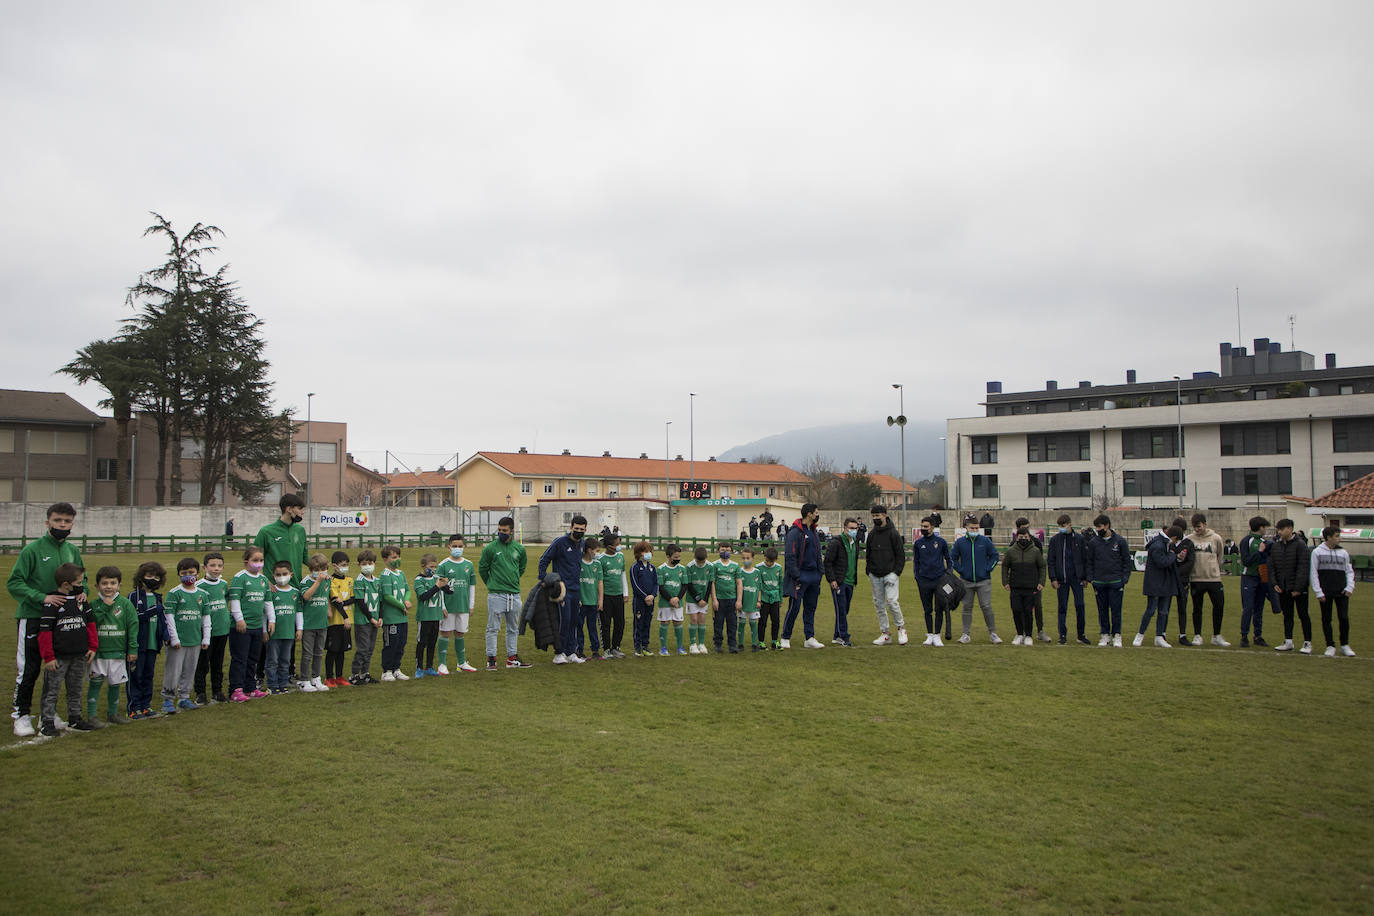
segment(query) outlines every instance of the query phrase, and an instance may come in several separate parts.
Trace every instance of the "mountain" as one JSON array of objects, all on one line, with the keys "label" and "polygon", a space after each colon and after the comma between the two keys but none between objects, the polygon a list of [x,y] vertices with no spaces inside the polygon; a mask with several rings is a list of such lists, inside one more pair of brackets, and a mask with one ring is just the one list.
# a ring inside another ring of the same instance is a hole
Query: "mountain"
[{"label": "mountain", "polygon": [[[814,427],[770,435],[729,449],[719,455],[721,461],[735,461],[761,454],[775,455],[783,464],[798,470],[817,453],[833,461],[837,470],[844,471],[851,465],[898,476],[900,467],[899,430],[880,421],[876,423],[839,424]],[[906,478],[911,482],[943,473],[945,424],[941,421],[912,421],[906,428]]]}]

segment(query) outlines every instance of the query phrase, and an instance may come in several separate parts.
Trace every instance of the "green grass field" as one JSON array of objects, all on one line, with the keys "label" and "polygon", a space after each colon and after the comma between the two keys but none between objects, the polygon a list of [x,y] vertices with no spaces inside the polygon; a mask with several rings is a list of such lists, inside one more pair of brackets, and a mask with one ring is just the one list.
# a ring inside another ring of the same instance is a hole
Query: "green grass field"
[{"label": "green grass field", "polygon": [[[1368,659],[1279,656],[1271,650],[1145,649],[1014,645],[1005,596],[994,599],[1004,646],[990,646],[977,612],[972,645],[922,649],[919,605],[909,578],[902,592],[914,643],[879,648],[868,586],[861,581],[851,617],[856,649],[637,659],[554,668],[525,636],[521,651],[537,668],[279,697],[35,742],[0,739],[4,909],[17,911],[390,912],[963,912],[1005,909],[1110,912],[1357,912],[1374,910],[1373,667]],[[1352,603],[1353,645],[1374,655],[1373,584],[1361,584]],[[1238,643],[1239,583],[1228,580],[1225,636]],[[1143,606],[1137,577],[1128,590],[1125,627],[1133,632]],[[129,575],[143,556],[87,557],[89,570],[111,559]],[[485,604],[480,586],[471,655],[479,656]],[[817,631],[828,637],[834,614],[822,596]],[[13,658],[13,626],[0,629],[0,651]],[[1280,618],[1270,615],[1265,634],[1282,636]],[[405,569],[413,574],[420,551],[406,550]]]}]

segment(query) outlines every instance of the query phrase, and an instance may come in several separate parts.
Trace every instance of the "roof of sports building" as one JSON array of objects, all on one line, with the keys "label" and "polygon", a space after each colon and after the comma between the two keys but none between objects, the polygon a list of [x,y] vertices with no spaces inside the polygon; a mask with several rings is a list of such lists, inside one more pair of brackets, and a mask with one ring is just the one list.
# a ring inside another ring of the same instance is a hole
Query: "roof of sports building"
[{"label": "roof of sports building", "polygon": [[674,480],[696,479],[706,481],[795,484],[804,485],[810,482],[804,475],[784,465],[742,462],[720,462],[713,458],[691,462],[679,456],[671,461],[646,457],[634,458],[564,454],[479,451],[462,464],[482,458],[516,476],[575,477],[580,478],[662,480],[666,473]]},{"label": "roof of sports building", "polygon": [[1311,505],[1318,508],[1363,509],[1374,509],[1374,474],[1369,474],[1332,491],[1313,501]]},{"label": "roof of sports building", "polygon": [[93,427],[102,425],[105,420],[64,393],[8,389],[0,389],[0,422],[25,422],[52,425],[80,426]]}]

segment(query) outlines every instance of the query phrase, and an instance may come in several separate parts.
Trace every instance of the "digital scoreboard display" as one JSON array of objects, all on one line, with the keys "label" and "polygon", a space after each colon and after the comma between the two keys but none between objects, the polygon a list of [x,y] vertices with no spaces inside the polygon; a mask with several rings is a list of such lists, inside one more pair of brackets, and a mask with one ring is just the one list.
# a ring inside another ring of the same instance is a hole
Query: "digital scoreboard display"
[{"label": "digital scoreboard display", "polygon": [[680,499],[686,500],[711,499],[711,486],[709,482],[699,481],[692,482],[682,482],[680,485]]}]

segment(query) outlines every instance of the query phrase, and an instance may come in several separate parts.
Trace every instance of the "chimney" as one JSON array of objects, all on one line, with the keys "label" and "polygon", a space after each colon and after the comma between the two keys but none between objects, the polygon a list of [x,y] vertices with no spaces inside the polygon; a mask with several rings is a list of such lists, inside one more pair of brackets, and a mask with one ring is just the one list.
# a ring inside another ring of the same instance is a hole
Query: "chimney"
[{"label": "chimney", "polygon": [[561,453],[562,456],[570,456],[571,452],[567,449],[563,449]]},{"label": "chimney", "polygon": [[645,453],[642,452],[639,457],[641,459],[647,459],[649,456]]},{"label": "chimney", "polygon": [[990,381],[986,383],[986,394],[998,394],[1002,393],[1002,383],[999,381]]},{"label": "chimney", "polygon": [[612,457],[610,452],[611,451],[608,450],[604,451],[602,457],[607,458]]},{"label": "chimney", "polygon": [[712,456],[708,458],[708,462],[716,462],[716,459],[717,460],[715,456]]},{"label": "chimney", "polygon": [[1048,380],[1046,383],[1046,391],[1058,391],[1058,384],[1056,380]]},{"label": "chimney", "polygon": [[684,460],[682,454],[677,454],[679,455],[676,455],[674,460],[679,461],[680,461]]},{"label": "chimney", "polygon": [[1281,347],[1281,342],[1277,341],[1271,341],[1269,345],[1269,352],[1272,354],[1277,354],[1282,352]]},{"label": "chimney", "polygon": [[1137,380],[1137,374],[1135,369],[1127,369],[1127,384],[1136,384]]},{"label": "chimney", "polygon": [[1080,380],[1077,386],[1081,389],[1091,388],[1092,386],[1091,381],[1085,380]]},{"label": "chimney", "polygon": [[748,464],[748,459],[746,458],[741,458],[738,463],[743,464]]},{"label": "chimney", "polygon": [[518,449],[518,454],[528,454],[528,451],[526,447],[522,446]]},{"label": "chimney", "polygon": [[1325,356],[1325,365],[1327,369],[1333,369],[1337,368],[1336,357],[1336,353],[1327,353]]}]

